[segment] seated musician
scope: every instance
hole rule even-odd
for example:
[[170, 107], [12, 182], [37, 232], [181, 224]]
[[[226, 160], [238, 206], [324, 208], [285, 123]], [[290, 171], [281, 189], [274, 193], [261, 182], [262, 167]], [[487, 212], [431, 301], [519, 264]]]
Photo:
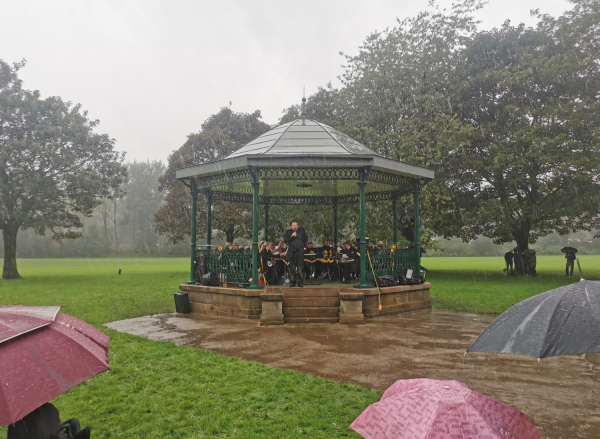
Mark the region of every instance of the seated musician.
[[270, 247], [268, 242], [262, 241], [260, 244], [260, 270], [263, 275], [263, 277], [266, 281], [267, 285], [273, 285], [273, 276], [274, 266], [271, 260], [271, 252]]
[[343, 274], [343, 280], [345, 284], [351, 283], [351, 276], [353, 271], [356, 272], [355, 265], [356, 260], [357, 262], [358, 255], [357, 251], [352, 245], [352, 241], [347, 241], [342, 245], [342, 250], [338, 256], [339, 257], [339, 261], [342, 266]]
[[279, 255], [275, 250], [275, 246], [273, 242], [269, 242], [267, 246], [267, 250], [269, 251], [269, 260], [271, 263], [271, 285], [280, 284], [280, 279], [283, 274], [283, 270], [280, 271], [277, 263]]
[[356, 256], [352, 269], [352, 277], [356, 279], [360, 270], [360, 260], [361, 256], [360, 249], [360, 239], [357, 238], [354, 243], [353, 247], [356, 252]]
[[283, 241], [279, 241], [278, 245], [275, 247], [273, 244], [272, 255], [272, 259], [274, 263], [276, 268], [275, 272], [276, 272], [278, 284], [280, 283], [281, 277], [286, 275], [286, 268], [287, 266], [285, 256], [286, 255], [285, 251], [286, 249], [284, 245]]
[[330, 244], [330, 240], [326, 239], [324, 242], [324, 245], [322, 249], [322, 254], [319, 262], [317, 268], [323, 279], [327, 278], [331, 279], [331, 270], [334, 260], [334, 253], [332, 245]]
[[306, 277], [309, 277], [314, 274], [316, 278], [315, 268], [316, 258], [317, 257], [314, 246], [312, 242], [308, 242], [307, 247], [304, 252], [304, 272]]

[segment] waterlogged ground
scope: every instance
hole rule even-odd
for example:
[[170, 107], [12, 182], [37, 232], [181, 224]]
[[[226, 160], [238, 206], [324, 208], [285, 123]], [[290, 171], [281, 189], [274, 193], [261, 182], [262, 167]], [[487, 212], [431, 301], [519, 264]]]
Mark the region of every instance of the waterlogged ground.
[[[189, 258], [79, 259], [18, 259], [22, 281], [0, 281], [0, 305], [61, 305], [61, 311], [87, 321], [112, 337], [110, 349], [111, 370], [80, 385], [53, 401], [64, 419], [76, 417], [94, 430], [92, 436], [99, 439], [160, 437], [166, 439], [221, 437], [276, 438], [308, 438], [359, 437], [347, 427], [366, 406], [382, 397], [380, 391], [397, 379], [419, 377], [456, 379], [528, 414], [549, 438], [598, 438], [599, 401], [592, 396], [598, 394], [598, 355], [551, 358], [538, 363], [534, 359], [478, 354], [462, 358], [462, 352], [493, 317], [481, 314], [449, 314], [445, 311], [408, 315], [370, 322], [362, 327], [344, 327], [337, 325], [288, 325], [277, 328], [259, 328], [255, 323], [224, 319], [199, 319], [145, 316], [174, 311], [173, 293], [189, 278]], [[497, 314], [528, 297], [579, 279], [564, 276], [564, 258], [559, 255], [538, 257], [538, 277], [502, 277], [503, 258], [422, 258], [432, 285], [433, 307], [448, 310]], [[128, 329], [141, 335], [207, 349], [199, 349], [137, 337], [107, 328], [104, 323], [139, 317]], [[580, 256], [585, 279], [600, 279], [600, 256]], [[321, 376], [347, 383], [357, 383], [361, 386], [342, 384]], [[0, 438], [6, 435], [6, 427], [0, 427]], [[275, 368], [244, 360], [256, 360]], [[317, 374], [302, 374], [288, 369]]]
[[382, 391], [398, 379], [427, 378], [462, 381], [475, 391], [489, 396], [526, 414], [548, 438], [600, 438], [600, 354], [556, 357], [538, 361], [533, 358], [509, 355], [475, 353], [464, 356], [465, 350], [492, 320], [494, 316], [434, 310], [414, 312], [392, 317], [368, 320], [365, 325], [313, 324], [287, 324], [283, 326], [259, 327], [256, 322], [210, 316], [163, 314], [107, 323], [108, 328], [156, 340], [162, 340], [213, 351], [225, 355], [262, 363], [272, 367], [299, 371], [350, 384], [356, 384]]

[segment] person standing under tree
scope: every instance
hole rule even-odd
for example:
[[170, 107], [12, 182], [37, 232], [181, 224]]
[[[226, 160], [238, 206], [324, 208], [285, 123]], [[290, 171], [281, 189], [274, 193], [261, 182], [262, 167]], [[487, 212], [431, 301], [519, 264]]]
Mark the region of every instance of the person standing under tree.
[[574, 268], [574, 264], [576, 257], [574, 253], [573, 252], [570, 252], [566, 253], [565, 258], [567, 259], [566, 268], [566, 274], [564, 275], [568, 276], [569, 274], [569, 267], [571, 268], [570, 273], [571, 277], [573, 274]]
[[299, 287], [303, 287], [304, 276], [303, 272], [304, 256], [304, 252], [308, 245], [308, 237], [303, 228], [299, 228], [298, 222], [294, 220], [290, 223], [290, 229], [286, 230], [284, 241], [288, 245], [287, 255], [287, 259], [289, 263], [290, 273], [290, 287], [294, 287], [297, 282]]
[[513, 263], [513, 259], [514, 255], [513, 250], [511, 250], [506, 253], [505, 252], [504, 259], [505, 259], [507, 272], [511, 274], [514, 274]]

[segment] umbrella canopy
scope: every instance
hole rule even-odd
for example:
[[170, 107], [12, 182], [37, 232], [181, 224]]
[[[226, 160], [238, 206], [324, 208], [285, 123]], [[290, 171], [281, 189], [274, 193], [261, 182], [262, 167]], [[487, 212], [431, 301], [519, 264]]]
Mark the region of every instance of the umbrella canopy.
[[443, 381], [427, 379], [398, 380], [385, 392], [380, 401], [370, 405], [349, 427], [367, 439], [407, 438], [414, 439], [425, 439], [429, 438], [444, 439], [459, 438], [464, 439], [499, 438], [530, 439], [538, 439], [542, 437], [541, 433], [525, 415], [486, 396], [473, 391], [459, 381]]
[[565, 247], [561, 249], [561, 252], [566, 253], [576, 253], [578, 252], [577, 248], [569, 247]]
[[534, 296], [515, 305], [496, 318], [482, 333], [469, 348], [466, 352], [489, 352], [508, 353], [532, 356], [539, 359], [551, 356], [600, 352], [600, 281], [582, 281], [565, 286]]
[[[0, 425], [13, 424], [37, 408], [84, 381], [109, 369], [108, 360], [109, 337], [90, 325], [76, 318], [64, 314], [58, 313], [52, 322], [38, 329], [29, 331], [0, 342]], [[0, 315], [4, 309], [10, 307], [0, 307]]]
[[57, 306], [0, 306], [0, 343], [25, 333], [48, 325], [53, 322], [60, 308]]

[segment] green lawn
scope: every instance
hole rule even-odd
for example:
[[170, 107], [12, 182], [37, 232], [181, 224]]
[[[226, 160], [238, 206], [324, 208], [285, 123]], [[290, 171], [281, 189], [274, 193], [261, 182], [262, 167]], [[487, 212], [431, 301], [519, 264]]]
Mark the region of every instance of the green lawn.
[[[442, 257], [422, 258], [422, 265], [428, 269], [427, 279], [432, 283], [431, 296], [435, 308], [470, 312], [499, 314], [515, 304], [529, 297], [580, 280], [576, 264], [573, 276], [565, 276], [565, 256], [537, 256], [537, 276], [514, 276], [504, 277], [501, 272], [505, 267], [503, 257], [460, 258]], [[600, 256], [583, 256], [579, 257], [584, 279], [595, 280], [600, 279]]]
[[[91, 323], [112, 337], [110, 353], [111, 371], [94, 378], [54, 400], [64, 419], [75, 417], [93, 428], [93, 438], [190, 438], [213, 437], [274, 438], [319, 437], [359, 437], [347, 427], [368, 404], [379, 399], [382, 393], [291, 371], [280, 370], [196, 349], [176, 346], [169, 342], [157, 342], [118, 333], [102, 326], [104, 322], [174, 310], [173, 294], [180, 283], [188, 279], [188, 259], [147, 259], [19, 259], [18, 264], [23, 281], [0, 281], [1, 304], [62, 305], [62, 311]], [[503, 258], [423, 258], [432, 286], [432, 297], [436, 308], [499, 313], [526, 297], [579, 279], [564, 277], [564, 258], [542, 255], [538, 260], [538, 277], [502, 278]], [[585, 256], [581, 260], [585, 278], [600, 279], [600, 256]], [[6, 434], [4, 428], [0, 428], [0, 437]]]
[[[360, 437], [347, 427], [368, 405], [382, 397], [379, 392], [291, 371], [273, 369], [266, 366], [187, 347], [178, 347], [169, 342], [156, 342], [119, 333], [102, 326], [103, 322], [174, 310], [173, 293], [178, 291], [178, 284], [188, 280], [188, 259], [22, 259], [17, 262], [23, 281], [0, 281], [2, 304], [61, 305], [62, 311], [88, 321], [111, 336], [110, 355], [111, 370], [92, 379], [54, 400], [63, 420], [77, 416], [82, 424], [93, 427], [93, 438], [290, 438], [309, 437], [313, 438]], [[6, 429], [0, 426], [0, 437], [6, 437]], [[117, 274], [120, 267], [123, 275]]]

